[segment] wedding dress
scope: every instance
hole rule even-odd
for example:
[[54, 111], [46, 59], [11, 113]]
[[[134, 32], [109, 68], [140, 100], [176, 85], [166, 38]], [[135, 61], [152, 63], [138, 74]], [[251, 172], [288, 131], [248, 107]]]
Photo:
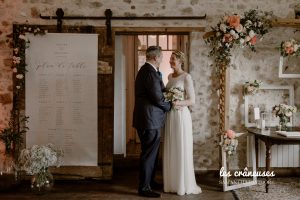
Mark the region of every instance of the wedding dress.
[[[201, 188], [197, 184], [195, 178], [193, 159], [193, 146], [192, 123], [191, 115], [189, 110], [187, 106], [183, 106], [182, 110], [176, 110], [173, 108], [167, 114], [164, 131], [163, 154], [163, 170], [164, 192], [178, 193], [178, 195], [191, 194], [197, 194], [201, 193]], [[166, 89], [169, 89], [173, 87], [179, 87], [184, 90], [185, 96], [185, 100], [190, 100], [195, 102], [195, 96], [193, 84], [191, 76], [187, 73], [184, 73], [177, 77], [169, 76], [169, 81], [166, 86]]]

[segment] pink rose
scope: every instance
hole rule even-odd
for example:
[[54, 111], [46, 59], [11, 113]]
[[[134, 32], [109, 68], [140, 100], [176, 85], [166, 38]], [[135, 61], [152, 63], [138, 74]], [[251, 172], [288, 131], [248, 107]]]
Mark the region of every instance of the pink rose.
[[223, 41], [226, 42], [231, 42], [233, 40], [233, 36], [232, 35], [227, 33], [228, 34], [224, 34]]
[[228, 138], [233, 139], [235, 136], [235, 132], [231, 130], [227, 130], [225, 134], [225, 136], [226, 134]]
[[285, 52], [288, 54], [292, 54], [294, 52], [294, 48], [291, 46], [292, 47], [287, 47], [285, 48]]
[[251, 45], [255, 45], [257, 41], [257, 38], [255, 34], [254, 38], [253, 36], [250, 41]]

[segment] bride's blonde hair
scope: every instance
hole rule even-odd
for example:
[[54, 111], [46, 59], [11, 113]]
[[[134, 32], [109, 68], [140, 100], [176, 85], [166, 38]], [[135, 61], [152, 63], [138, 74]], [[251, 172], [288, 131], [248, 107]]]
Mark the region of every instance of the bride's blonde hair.
[[178, 50], [176, 50], [171, 53], [174, 55], [175, 55], [175, 57], [181, 61], [182, 65], [183, 66], [185, 62], [185, 54], [182, 52]]

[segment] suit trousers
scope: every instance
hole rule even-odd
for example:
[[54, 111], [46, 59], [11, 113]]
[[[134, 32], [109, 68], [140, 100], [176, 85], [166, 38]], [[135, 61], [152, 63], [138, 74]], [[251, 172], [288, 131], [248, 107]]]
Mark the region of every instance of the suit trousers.
[[160, 138], [161, 136], [160, 129], [139, 129], [141, 130], [137, 130], [141, 143], [141, 149], [142, 151], [140, 157], [139, 181], [139, 190], [145, 190], [151, 188], [150, 185], [152, 181], [154, 181], [158, 159], [159, 148], [160, 144]]

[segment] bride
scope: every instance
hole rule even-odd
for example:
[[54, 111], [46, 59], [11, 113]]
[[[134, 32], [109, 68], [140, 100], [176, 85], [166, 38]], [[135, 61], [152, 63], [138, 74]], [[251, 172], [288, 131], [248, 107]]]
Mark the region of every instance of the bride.
[[163, 157], [163, 169], [164, 191], [165, 192], [177, 193], [178, 195], [193, 194], [197, 194], [201, 193], [201, 189], [197, 184], [195, 178], [193, 159], [193, 147], [192, 124], [191, 115], [188, 106], [195, 104], [195, 96], [192, 78], [191, 75], [183, 71], [182, 68], [185, 58], [184, 54], [179, 51], [173, 51], [170, 60], [170, 64], [174, 72], [168, 76], [168, 82], [165, 88], [168, 90], [173, 87], [181, 88], [184, 92], [185, 100], [173, 102], [173, 108], [167, 115], [164, 132]]

